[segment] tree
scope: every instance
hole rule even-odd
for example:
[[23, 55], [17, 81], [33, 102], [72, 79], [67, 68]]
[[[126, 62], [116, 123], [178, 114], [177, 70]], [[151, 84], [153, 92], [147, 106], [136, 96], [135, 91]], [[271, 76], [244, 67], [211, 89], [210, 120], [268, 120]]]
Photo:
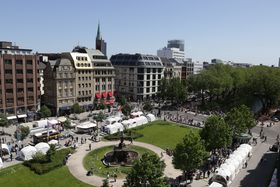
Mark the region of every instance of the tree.
[[103, 183], [101, 187], [109, 187], [109, 182], [107, 178], [103, 180]]
[[191, 172], [199, 167], [203, 164], [203, 162], [208, 155], [203, 144], [204, 143], [201, 139], [199, 135], [199, 134], [192, 132], [194, 131], [189, 131], [183, 139], [183, 141], [177, 144], [175, 149], [174, 151], [173, 158], [172, 162], [176, 169], [180, 169], [186, 174], [190, 172]]
[[167, 187], [167, 185], [163, 177], [165, 166], [166, 166], [164, 162], [158, 156], [154, 154], [144, 153], [140, 159], [140, 160], [136, 161], [129, 174], [127, 175], [125, 184], [123, 185], [126, 187], [137, 187], [141, 186], [156, 187]]
[[83, 110], [78, 103], [75, 103], [72, 107], [73, 112], [78, 114], [83, 112]]
[[19, 126], [18, 127], [16, 131], [15, 130], [14, 136], [16, 139], [21, 141], [23, 140], [29, 135], [30, 131], [29, 127], [27, 125], [26, 127], [21, 125]]
[[121, 111], [122, 109], [122, 113], [126, 116], [129, 116], [131, 112], [131, 107], [127, 102], [124, 106], [123, 104]]
[[239, 135], [240, 133], [244, 133], [249, 129], [250, 129], [256, 125], [256, 122], [253, 116], [253, 115], [247, 106], [243, 105], [240, 105], [242, 106], [232, 108], [227, 114], [225, 118], [225, 122], [229, 125], [233, 132], [233, 135]]
[[231, 129], [228, 124], [226, 124], [224, 120], [221, 116], [213, 115], [206, 120], [204, 128], [200, 131], [200, 135], [201, 137], [205, 142], [205, 146], [208, 151], [212, 151], [213, 149], [220, 148], [224, 148], [230, 146], [232, 142], [232, 133]]
[[10, 124], [8, 121], [8, 120], [5, 114], [1, 113], [0, 114], [0, 127], [2, 127], [2, 130], [4, 134], [4, 127], [8, 127]]
[[47, 118], [51, 116], [51, 111], [48, 107], [44, 105], [45, 106], [42, 106], [39, 112], [42, 118]]
[[66, 129], [70, 129], [75, 127], [71, 126], [71, 121], [68, 119], [66, 119], [66, 120], [63, 124], [65, 128]]
[[150, 102], [145, 102], [143, 108], [145, 111], [150, 111], [154, 108], [153, 107]]
[[127, 104], [126, 98], [124, 96], [122, 97], [120, 102], [121, 106], [125, 106], [123, 105]]

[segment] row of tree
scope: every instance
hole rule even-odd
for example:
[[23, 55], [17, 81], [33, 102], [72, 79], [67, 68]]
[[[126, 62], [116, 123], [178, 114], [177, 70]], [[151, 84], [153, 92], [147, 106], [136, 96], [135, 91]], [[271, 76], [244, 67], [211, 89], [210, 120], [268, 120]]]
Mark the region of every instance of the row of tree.
[[206, 103], [205, 102], [205, 95], [209, 96], [210, 103], [213, 99], [226, 101], [227, 100], [231, 102], [240, 104], [240, 102], [253, 101], [245, 104], [251, 104], [258, 99], [261, 103], [263, 112], [273, 106], [277, 105], [280, 100], [280, 69], [278, 68], [263, 66], [255, 66], [248, 68], [238, 68], [227, 65], [221, 64], [216, 64], [203, 71], [199, 74], [195, 75], [189, 77], [187, 84], [189, 91], [196, 93], [201, 96], [202, 104]]
[[215, 64], [204, 70], [199, 74], [193, 75], [188, 78], [187, 81], [177, 78], [169, 79], [162, 79], [159, 88], [159, 92], [158, 96], [163, 100], [171, 100], [172, 102], [180, 104], [186, 100], [188, 93], [195, 94], [200, 97], [203, 105], [207, 102], [205, 101], [211, 102], [215, 101], [224, 105], [226, 103], [230, 105], [229, 108], [243, 104], [245, 104], [251, 107], [256, 101], [261, 103], [262, 112], [266, 112], [270, 108], [279, 104], [280, 98], [280, 70], [279, 68], [263, 66], [255, 66], [248, 68], [240, 68], [222, 64]]

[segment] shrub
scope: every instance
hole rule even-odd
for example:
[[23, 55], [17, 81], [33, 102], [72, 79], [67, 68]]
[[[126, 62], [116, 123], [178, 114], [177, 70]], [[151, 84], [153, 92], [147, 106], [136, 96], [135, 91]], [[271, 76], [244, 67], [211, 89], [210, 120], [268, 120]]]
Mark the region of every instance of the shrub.
[[46, 155], [44, 154], [40, 151], [38, 152], [36, 152], [32, 157], [33, 161], [38, 163], [42, 163], [47, 162]]
[[64, 160], [67, 154], [74, 152], [73, 151], [73, 150], [69, 148], [65, 149], [62, 149], [53, 153], [51, 152], [53, 151], [48, 151], [51, 158], [51, 160], [46, 159], [46, 162], [42, 163], [41, 163], [34, 159], [29, 161], [25, 161], [23, 164], [28, 167], [36, 173], [39, 174], [43, 174], [55, 169], [64, 165]]

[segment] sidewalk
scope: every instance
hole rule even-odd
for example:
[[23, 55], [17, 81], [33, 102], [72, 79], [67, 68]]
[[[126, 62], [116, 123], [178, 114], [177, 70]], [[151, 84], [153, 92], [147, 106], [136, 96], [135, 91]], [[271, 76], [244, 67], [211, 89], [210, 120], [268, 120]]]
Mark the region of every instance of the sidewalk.
[[[83, 160], [85, 156], [89, 153], [88, 148], [88, 144], [83, 144], [77, 148], [77, 152], [72, 155], [69, 159], [67, 164], [69, 169], [69, 170], [73, 176], [79, 180], [91, 185], [98, 186], [102, 186], [104, 178], [98, 176], [92, 175], [94, 176], [86, 176], [87, 171], [86, 170], [83, 166]], [[167, 176], [171, 178], [175, 178], [181, 174], [181, 171], [174, 168], [172, 164], [172, 157], [171, 157], [164, 153], [163, 159], [166, 164], [166, 167], [164, 173]], [[133, 145], [140, 146], [151, 150], [158, 154], [160, 156], [161, 156], [161, 152], [165, 151], [160, 148], [150, 144], [139, 142], [135, 142], [134, 140]], [[118, 141], [106, 142], [102, 141], [97, 143], [95, 143], [93, 147], [92, 145], [92, 150], [94, 150], [105, 146], [116, 145], [120, 142]], [[117, 181], [112, 183], [113, 179], [110, 180], [110, 185], [112, 185], [116, 187], [121, 187], [123, 184], [125, 179], [117, 179]], [[125, 141], [126, 144], [129, 144], [130, 142]]]

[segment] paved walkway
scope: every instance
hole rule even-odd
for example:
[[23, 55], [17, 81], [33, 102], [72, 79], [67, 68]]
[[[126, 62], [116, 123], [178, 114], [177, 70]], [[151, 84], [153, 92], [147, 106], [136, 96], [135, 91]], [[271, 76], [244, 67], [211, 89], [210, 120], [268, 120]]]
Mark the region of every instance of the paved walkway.
[[[85, 183], [96, 186], [102, 186], [104, 178], [97, 176], [86, 176], [87, 171], [86, 170], [83, 166], [83, 158], [89, 153], [88, 148], [88, 144], [83, 144], [77, 148], [77, 152], [72, 155], [69, 159], [67, 164], [71, 174], [79, 180], [84, 182]], [[174, 169], [173, 165], [172, 164], [172, 157], [169, 156], [165, 153], [163, 153], [163, 158], [164, 162], [166, 163], [166, 167], [164, 173], [164, 174], [170, 178], [175, 178], [181, 174], [182, 173], [180, 170]], [[164, 152], [165, 151], [156, 146], [150, 144], [139, 142], [135, 142], [134, 140], [133, 145], [134, 145], [142, 147], [149, 149], [153, 151], [160, 156], [162, 152]], [[108, 142], [103, 141], [96, 143], [92, 144], [92, 149], [91, 151], [105, 146], [116, 145], [120, 142], [118, 141], [112, 141]], [[123, 184], [125, 179], [117, 179], [117, 181], [112, 183], [113, 179], [110, 179], [110, 185], [112, 185], [115, 187], [121, 187]], [[129, 144], [130, 142], [125, 141], [126, 144]]]

